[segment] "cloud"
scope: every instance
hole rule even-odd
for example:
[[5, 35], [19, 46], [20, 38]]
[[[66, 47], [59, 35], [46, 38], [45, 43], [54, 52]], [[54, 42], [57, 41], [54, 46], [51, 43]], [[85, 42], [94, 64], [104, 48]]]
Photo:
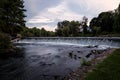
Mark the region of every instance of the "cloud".
[[54, 22], [54, 20], [43, 17], [37, 18], [39, 17], [35, 16], [36, 18], [31, 19], [26, 23], [34, 23], [32, 24], [41, 23], [49, 23]]
[[[94, 17], [96, 16], [101, 12], [111, 10], [115, 10], [113, 9], [117, 8], [118, 4], [119, 4], [120, 0], [83, 0], [85, 1], [81, 0], [53, 0], [49, 1], [45, 0], [29, 0], [29, 3], [26, 3], [27, 5], [30, 4], [32, 5], [27, 9], [29, 9], [31, 13], [27, 13], [29, 14], [27, 21], [27, 25], [31, 27], [34, 25], [34, 26], [42, 28], [41, 27], [47, 28], [46, 29], [50, 30], [54, 29], [58, 21], [68, 20], [72, 21], [70, 20], [79, 20], [79, 21], [81, 20], [83, 16], [87, 16], [89, 19], [89, 20]], [[33, 11], [33, 13], [37, 13], [33, 15], [35, 16], [31, 16]]]
[[[58, 5], [57, 6], [48, 8], [44, 10], [42, 11], [44, 12], [41, 12], [37, 15], [28, 20], [27, 24], [29, 25], [30, 23], [30, 25], [33, 24], [37, 24], [38, 26], [38, 22], [40, 25], [40, 23], [43, 24], [44, 24], [45, 25], [42, 25], [42, 26], [47, 25], [46, 24], [43, 23], [49, 23], [49, 25], [52, 29], [55, 25], [56, 27], [56, 25], [58, 21], [67, 20], [71, 20], [69, 21], [74, 20], [79, 20], [83, 17], [82, 16], [76, 13], [71, 11], [67, 6], [67, 5], [66, 1], [62, 1], [64, 2], [60, 2], [62, 3]], [[53, 27], [50, 26], [53, 25]], [[41, 27], [41, 25], [40, 26], [38, 27]], [[47, 26], [48, 28], [48, 25]]]
[[[55, 31], [56, 27], [56, 26], [44, 25], [40, 27], [37, 28], [41, 28], [39, 29], [43, 28], [49, 31]], [[51, 29], [51, 27], [52, 27], [52, 28]]]

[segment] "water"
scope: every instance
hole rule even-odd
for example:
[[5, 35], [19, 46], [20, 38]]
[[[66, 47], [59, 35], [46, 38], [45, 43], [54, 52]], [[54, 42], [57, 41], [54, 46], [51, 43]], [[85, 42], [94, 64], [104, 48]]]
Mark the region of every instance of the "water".
[[35, 38], [29, 37], [31, 38], [27, 38], [20, 41], [16, 43], [20, 44], [18, 43], [22, 44], [20, 43], [25, 44], [37, 44], [35, 45], [40, 44], [44, 44], [49, 45], [47, 44], [52, 45], [69, 45], [84, 46], [93, 46], [97, 45], [102, 48], [103, 47], [118, 48], [120, 47], [120, 38], [118, 37], [79, 37], [81, 38], [77, 37], [76, 38], [74, 37], [68, 37], [70, 38], [62, 37], [63, 38], [55, 37], [54, 38], [48, 37], [35, 37], [37, 38], [33, 37]]
[[[100, 39], [92, 38], [26, 38], [15, 43], [15, 45], [23, 50], [23, 53], [19, 53], [24, 55], [24, 56], [15, 58], [16, 57], [11, 57], [5, 60], [0, 59], [0, 80], [60, 80], [62, 79], [71, 72], [76, 70], [81, 65], [83, 58], [88, 61], [95, 57], [93, 56], [95, 55], [91, 55], [88, 57], [85, 56], [89, 54], [90, 54], [91, 50], [103, 50], [110, 47], [113, 48], [118, 48], [120, 47], [120, 43], [119, 38], [108, 39], [98, 38]], [[71, 54], [72, 52], [72, 56]], [[96, 46], [98, 47], [95, 47]]]

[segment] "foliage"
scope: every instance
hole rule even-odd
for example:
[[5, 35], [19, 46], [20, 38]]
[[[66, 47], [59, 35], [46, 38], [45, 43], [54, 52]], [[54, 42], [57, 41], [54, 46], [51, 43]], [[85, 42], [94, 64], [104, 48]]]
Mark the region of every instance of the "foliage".
[[9, 49], [11, 46], [10, 37], [7, 36], [9, 35], [2, 33], [0, 33], [0, 50], [5, 49]]
[[0, 53], [6, 53], [6, 52], [10, 53], [14, 52], [14, 49], [12, 45], [11, 46], [11, 42], [10, 38], [11, 36], [11, 39], [17, 35], [17, 33], [20, 33], [23, 29], [25, 26], [25, 22], [24, 17], [25, 17], [24, 13], [25, 11], [23, 3], [24, 3], [23, 0], [0, 0]]
[[101, 32], [105, 32], [103, 31], [108, 32], [112, 32], [113, 30], [113, 22], [114, 24], [113, 16], [113, 12], [111, 11], [107, 12], [104, 12], [100, 13], [98, 17], [96, 19], [96, 17], [91, 20], [90, 25], [93, 31], [93, 33], [97, 31], [97, 29], [96, 31], [94, 27], [98, 27]]
[[114, 31], [118, 33], [120, 33], [120, 3], [118, 7], [115, 11], [115, 13], [114, 16], [115, 14], [114, 19]]
[[78, 21], [68, 21], [64, 20], [66, 21], [58, 22], [58, 26], [56, 30], [56, 36], [70, 37], [74, 37], [79, 36], [80, 32], [80, 27], [81, 23]]
[[102, 62], [96, 66], [96, 68], [92, 71], [94, 72], [89, 73], [85, 79], [83, 80], [120, 80], [120, 67], [119, 69], [120, 65], [120, 61], [119, 63], [120, 59], [120, 49], [119, 49], [115, 51], [109, 56], [107, 57], [109, 58], [107, 58]]
[[81, 24], [81, 25], [83, 29], [83, 33], [86, 34], [88, 33], [88, 29], [87, 31], [88, 25], [87, 27], [88, 18], [84, 16], [83, 19], [82, 23]]
[[95, 34], [100, 34], [98, 35], [103, 34], [107, 34], [116, 33], [120, 33], [120, 4], [119, 7], [114, 11], [103, 12], [98, 15], [98, 17], [94, 17], [90, 22], [90, 27], [92, 30], [92, 32], [95, 36]]
[[83, 57], [82, 60], [83, 61], [82, 64], [84, 66], [90, 66], [91, 64], [91, 62], [90, 61], [86, 61]]
[[21, 28], [25, 26], [25, 22], [24, 17], [25, 17], [24, 12], [25, 11], [23, 3], [24, 3], [23, 0], [1, 0], [0, 3], [0, 22], [1, 26], [0, 24], [0, 30], [5, 33], [7, 33], [11, 35], [15, 35], [21, 31], [23, 29]]
[[43, 28], [39, 29], [35, 27], [33, 28], [29, 28], [25, 27], [21, 33], [23, 37], [54, 37], [55, 35], [56, 34], [52, 31], [47, 31]]

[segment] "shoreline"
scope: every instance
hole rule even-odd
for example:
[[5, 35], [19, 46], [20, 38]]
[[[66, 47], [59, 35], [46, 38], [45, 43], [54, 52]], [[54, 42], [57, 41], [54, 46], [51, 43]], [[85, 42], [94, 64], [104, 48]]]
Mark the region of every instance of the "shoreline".
[[92, 70], [95, 69], [96, 65], [100, 63], [106, 58], [108, 57], [106, 56], [109, 56], [112, 52], [116, 50], [117, 49], [111, 48], [109, 48], [105, 50], [104, 51], [99, 53], [99, 51], [98, 53], [99, 49], [94, 55], [95, 55], [95, 58], [90, 61], [86, 62], [86, 63], [81, 65], [76, 71], [70, 73], [66, 76], [64, 80], [82, 80], [86, 77], [87, 73], [94, 71]]
[[18, 48], [14, 45], [12, 44], [11, 48], [7, 49], [0, 49], [0, 59], [6, 59], [12, 57], [16, 57], [14, 58], [18, 57], [22, 57], [23, 56], [22, 49]]

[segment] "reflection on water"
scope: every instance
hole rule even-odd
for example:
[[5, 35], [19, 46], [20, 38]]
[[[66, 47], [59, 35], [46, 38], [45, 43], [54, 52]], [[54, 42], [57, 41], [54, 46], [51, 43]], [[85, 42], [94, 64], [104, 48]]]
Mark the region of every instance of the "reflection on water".
[[[55, 42], [41, 42], [41, 40], [37, 39], [38, 40], [34, 39], [30, 40], [29, 39], [25, 39], [25, 40], [20, 41], [17, 43], [15, 45], [20, 48], [24, 49], [24, 54], [20, 52], [19, 54], [23, 54], [23, 56], [19, 57], [11, 57], [7, 59], [0, 59], [0, 80], [60, 80], [64, 78], [65, 76], [66, 75], [71, 72], [76, 70], [81, 65], [82, 61], [83, 58], [87, 60], [91, 60], [95, 56], [91, 54], [91, 51], [94, 50], [101, 50], [102, 47], [96, 46], [90, 46], [90, 44], [89, 43], [89, 47], [82, 46], [79, 44], [77, 43], [80, 43], [79, 40], [73, 42], [71, 41], [71, 44], [67, 42], [65, 43], [60, 42], [60, 44], [56, 43], [54, 39], [53, 41]], [[74, 46], [74, 42], [78, 44], [76, 44]], [[70, 40], [68, 40], [69, 41], [70, 43]], [[94, 42], [93, 40], [93, 42], [92, 45]]]
[[[66, 75], [72, 71], [76, 70], [80, 65], [81, 61], [80, 57], [84, 57], [88, 54], [89, 50], [83, 54], [84, 53], [81, 53], [78, 54], [77, 50], [78, 52], [80, 49], [84, 51], [85, 50], [80, 47], [71, 46], [67, 46], [49, 45], [50, 46], [42, 45], [26, 45], [22, 46], [18, 46], [25, 49], [24, 57], [16, 58], [10, 58], [7, 60], [0, 60], [0, 80], [60, 80]], [[70, 52], [72, 52], [72, 55], [70, 55]]]

